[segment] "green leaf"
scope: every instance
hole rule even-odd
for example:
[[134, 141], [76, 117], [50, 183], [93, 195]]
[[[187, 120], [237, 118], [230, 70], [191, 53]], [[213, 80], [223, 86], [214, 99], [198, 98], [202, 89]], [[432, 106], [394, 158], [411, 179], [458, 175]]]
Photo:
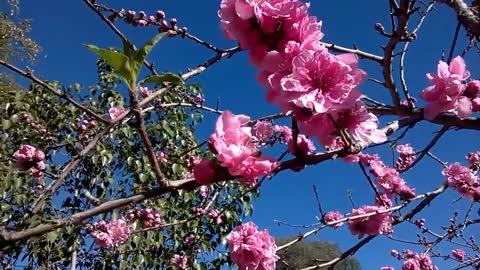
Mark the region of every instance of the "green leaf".
[[139, 82], [140, 85], [144, 84], [153, 83], [157, 84], [164, 83], [171, 83], [175, 85], [183, 84], [184, 82], [182, 78], [181, 77], [170, 72], [167, 72], [160, 75], [155, 75], [149, 76]]
[[141, 67], [143, 63], [147, 56], [153, 48], [166, 34], [165, 32], [156, 35], [150, 40], [145, 43], [144, 46], [137, 51], [135, 57], [135, 63]]
[[111, 50], [99, 48], [93, 45], [85, 45], [85, 47], [94, 52], [98, 55], [110, 65], [122, 78], [128, 85], [136, 81], [136, 76], [133, 76], [132, 69], [129, 59], [125, 54]]
[[57, 238], [58, 235], [57, 232], [54, 231], [54, 232], [47, 233], [47, 238], [50, 242], [54, 242]]
[[124, 43], [124, 52], [130, 60], [131, 66], [131, 75], [136, 79], [145, 60], [147, 56], [153, 48], [160, 40], [166, 33], [159, 33], [150, 40], [145, 43], [144, 46], [136, 51], [133, 50], [133, 45], [129, 43]]

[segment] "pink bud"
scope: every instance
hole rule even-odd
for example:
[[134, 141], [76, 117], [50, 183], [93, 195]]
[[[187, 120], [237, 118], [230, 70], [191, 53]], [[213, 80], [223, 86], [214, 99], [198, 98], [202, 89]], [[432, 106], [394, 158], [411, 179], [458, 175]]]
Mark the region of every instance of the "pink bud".
[[45, 155], [43, 151], [39, 150], [36, 150], [34, 158], [34, 160], [38, 162], [39, 161], [41, 161], [45, 159]]
[[215, 179], [216, 174], [215, 169], [216, 165], [215, 161], [210, 160], [206, 159], [202, 159], [199, 163], [195, 165], [193, 170], [195, 179], [198, 183], [202, 185], [206, 185], [212, 183]]
[[158, 10], [157, 12], [156, 10], [156, 15], [157, 19], [163, 19], [165, 18], [165, 14], [164, 11], [160, 10]]
[[469, 81], [466, 86], [466, 93], [467, 93], [475, 97], [476, 96], [480, 93], [480, 81], [478, 80], [472, 80], [474, 81]]
[[167, 35], [170, 37], [174, 37], [176, 35], [176, 31], [170, 29], [170, 30], [167, 31]]

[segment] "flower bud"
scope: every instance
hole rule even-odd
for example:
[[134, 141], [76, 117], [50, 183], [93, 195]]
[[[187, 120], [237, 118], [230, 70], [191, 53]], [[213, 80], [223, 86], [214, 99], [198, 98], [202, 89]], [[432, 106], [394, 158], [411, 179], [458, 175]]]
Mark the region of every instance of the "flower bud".
[[157, 9], [156, 14], [157, 19], [158, 19], [160, 20], [165, 18], [165, 14], [164, 11], [160, 10], [158, 10]]

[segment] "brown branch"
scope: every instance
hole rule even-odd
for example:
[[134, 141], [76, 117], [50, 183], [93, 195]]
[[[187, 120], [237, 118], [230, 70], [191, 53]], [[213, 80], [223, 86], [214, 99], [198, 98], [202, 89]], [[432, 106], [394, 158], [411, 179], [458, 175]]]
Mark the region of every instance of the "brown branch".
[[439, 132], [438, 130], [438, 132], [426, 147], [421, 151], [419, 155], [409, 166], [399, 172], [405, 172], [411, 169], [412, 168], [422, 160], [430, 151], [436, 144], [444, 134], [448, 131], [449, 127], [447, 126], [443, 126]]
[[[405, 76], [404, 60], [405, 60], [406, 53], [410, 44], [410, 42], [406, 42], [403, 48], [400, 58], [399, 68], [400, 74], [400, 80], [403, 92], [409, 106], [409, 107], [413, 108], [413, 106], [411, 98], [409, 94], [409, 92], [406, 81]], [[416, 28], [412, 31], [411, 35], [416, 35], [416, 34], [420, 29], [427, 16], [433, 9], [435, 2], [436, 1], [432, 1], [428, 6], [426, 11], [422, 14]]]
[[[121, 38], [124, 43], [130, 43], [128, 39], [114, 24], [97, 9], [94, 4], [89, 1], [91, 0], [84, 0], [85, 4], [99, 16], [109, 27], [117, 36]], [[155, 69], [153, 64], [151, 64], [146, 60], [145, 59], [143, 63], [145, 67], [146, 67], [150, 70], [152, 74], [157, 75], [158, 75], [158, 73]], [[132, 45], [134, 50], [138, 49], [137, 48], [133, 43]]]
[[401, 0], [399, 7], [394, 10], [398, 21], [398, 25], [396, 29], [385, 47], [384, 52], [384, 59], [382, 63], [382, 68], [385, 86], [390, 92], [393, 104], [397, 111], [400, 111], [401, 105], [399, 94], [394, 82], [393, 76], [392, 72], [393, 66], [394, 51], [398, 43], [403, 40], [407, 31], [407, 27], [409, 16], [411, 0]]
[[22, 231], [14, 232], [9, 232], [5, 230], [0, 230], [0, 247], [4, 246], [11, 242], [27, 239], [32, 237], [39, 236], [65, 226], [80, 224], [85, 220], [94, 216], [131, 204], [135, 204], [147, 199], [161, 195], [178, 189], [187, 190], [192, 190], [198, 186], [194, 179], [183, 179], [185, 180], [172, 181], [170, 186], [165, 188], [161, 187], [129, 197], [108, 201], [98, 206], [62, 219], [52, 221], [48, 224], [42, 224]]
[[166, 181], [164, 176], [161, 170], [154, 151], [153, 152], [153, 147], [151, 142], [146, 131], [144, 120], [144, 116], [140, 105], [137, 97], [137, 93], [135, 83], [129, 87], [129, 92], [131, 104], [131, 109], [136, 117], [138, 125], [137, 124], [137, 129], [141, 135], [150, 164], [154, 169], [157, 180], [160, 184], [160, 187], [168, 187], [170, 181]]
[[352, 49], [344, 47], [339, 46], [332, 43], [328, 43], [322, 42], [320, 43], [325, 46], [325, 47], [334, 51], [347, 53], [351, 53], [355, 54], [361, 58], [367, 59], [380, 63], [384, 62], [383, 61], [383, 57], [369, 53], [356, 49]]
[[108, 123], [108, 121], [86, 107], [80, 104], [67, 94], [63, 93], [59, 90], [53, 87], [46, 82], [33, 75], [30, 70], [24, 71], [17, 67], [3, 60], [0, 60], [0, 64], [20, 75], [27, 78], [33, 82], [43, 87], [55, 95], [68, 101], [74, 106], [88, 114], [90, 116], [103, 123]]
[[[394, 221], [392, 225], [394, 226], [399, 224], [411, 218], [416, 214], [422, 210], [427, 206], [437, 197], [445, 191], [448, 185], [445, 181], [441, 186], [434, 190], [424, 194], [420, 195], [413, 199], [414, 200], [421, 198], [424, 198], [418, 205], [407, 213], [401, 216]], [[316, 265], [301, 269], [302, 270], [307, 270], [320, 268], [329, 266], [330, 268], [344, 259], [354, 254], [361, 248], [379, 235], [369, 235], [354, 246], [340, 255], [340, 256], [328, 262], [318, 265]], [[389, 208], [390, 209], [398, 208], [398, 210], [408, 205], [411, 201], [409, 202], [405, 202], [401, 205], [395, 207]], [[383, 209], [372, 214], [382, 213]], [[386, 211], [387, 209], [383, 211], [391, 212], [395, 210]], [[345, 222], [345, 218], [341, 220]]]
[[225, 50], [224, 52], [220, 53], [209, 59], [205, 62], [199, 65], [195, 68], [181, 75], [182, 80], [187, 80], [201, 73], [207, 69], [209, 67], [216, 63], [223, 58], [228, 58], [232, 56], [236, 53], [242, 50], [239, 46], [238, 46], [233, 48]]
[[63, 181], [68, 175], [80, 162], [92, 149], [94, 149], [98, 142], [101, 141], [102, 137], [107, 134], [113, 128], [124, 118], [128, 115], [130, 111], [127, 111], [111, 122], [95, 136], [81, 152], [77, 155], [69, 162], [67, 164], [62, 171], [62, 172], [58, 177], [52, 184], [51, 186], [47, 188], [45, 192], [33, 203], [31, 213], [35, 214], [41, 209], [42, 209], [47, 199], [51, 197], [58, 189], [61, 185]]
[[[474, 36], [479, 37], [480, 35], [480, 17], [475, 13], [473, 9], [468, 6], [463, 0], [447, 0], [445, 3], [449, 6], [456, 12], [458, 20], [459, 20], [467, 31]], [[477, 5], [475, 8], [479, 8]]]
[[[423, 109], [414, 109], [413, 112], [409, 113], [407, 118], [403, 119], [416, 119], [418, 123], [418, 121], [425, 120], [435, 124], [443, 125], [451, 127], [455, 127], [461, 129], [480, 130], [480, 118], [475, 118], [471, 117], [463, 120], [458, 118], [455, 114], [451, 113], [443, 113], [439, 115], [433, 120], [428, 120], [423, 118]], [[368, 107], [369, 111], [378, 115], [398, 115], [394, 107], [388, 107], [376, 106], [374, 107]]]

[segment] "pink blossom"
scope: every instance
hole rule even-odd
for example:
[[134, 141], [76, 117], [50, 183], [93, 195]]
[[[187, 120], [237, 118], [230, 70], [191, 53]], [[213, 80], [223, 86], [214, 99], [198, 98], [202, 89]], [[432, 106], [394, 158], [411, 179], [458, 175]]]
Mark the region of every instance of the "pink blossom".
[[274, 135], [274, 130], [273, 126], [270, 122], [266, 121], [257, 121], [253, 127], [252, 131], [252, 135], [255, 141], [258, 142], [262, 142], [270, 138]]
[[395, 168], [400, 171], [404, 171], [410, 168], [413, 164], [416, 158], [414, 149], [408, 144], [404, 144], [406, 145], [398, 145], [396, 148], [397, 152], [401, 154], [400, 155], [398, 159], [396, 160], [395, 164]]
[[403, 263], [402, 270], [422, 270], [418, 261], [414, 259], [409, 259]]
[[217, 121], [215, 132], [210, 138], [210, 145], [216, 155], [216, 159], [221, 166], [227, 168], [229, 172], [232, 176], [242, 176], [241, 183], [252, 185], [256, 183], [256, 180], [259, 176], [271, 173], [277, 164], [272, 158], [264, 157], [257, 151], [256, 144], [253, 143], [251, 129], [247, 124], [250, 118], [244, 115], [234, 115], [228, 111], [224, 111]]
[[392, 257], [397, 258], [399, 257], [399, 252], [397, 250], [393, 249], [392, 249], [390, 253]]
[[126, 109], [121, 107], [113, 107], [109, 109], [109, 116], [111, 120], [112, 120], [118, 117], [123, 113], [127, 110]]
[[[330, 211], [332, 212], [327, 212], [324, 217], [324, 221], [327, 223], [333, 222], [341, 219], [344, 217], [340, 212], [336, 211]], [[340, 222], [333, 225], [331, 225], [335, 230], [343, 225], [343, 222]]]
[[96, 232], [92, 232], [91, 234], [94, 239], [96, 244], [100, 246], [105, 248], [109, 248], [113, 247], [113, 242], [109, 234], [105, 232], [99, 231], [94, 231]]
[[283, 77], [276, 83], [273, 76], [271, 80], [272, 84], [268, 94], [269, 100], [282, 108], [285, 113], [295, 113], [297, 119], [301, 119], [306, 112], [306, 116], [318, 113], [325, 113], [352, 107], [361, 96], [357, 88], [362, 81], [366, 78], [366, 73], [358, 68], [357, 57], [352, 54], [347, 54], [336, 56], [328, 52], [326, 48], [314, 52], [308, 51], [303, 51], [293, 59], [292, 73]]
[[380, 270], [394, 270], [394, 268], [389, 266], [385, 266], [380, 268], [382, 269]]
[[201, 197], [206, 198], [208, 195], [208, 186], [204, 186], [204, 185], [200, 187], [200, 196], [203, 196]]
[[445, 62], [439, 60], [437, 74], [427, 74], [427, 78], [434, 84], [424, 89], [420, 95], [420, 97], [429, 103], [425, 109], [424, 114], [425, 118], [430, 120], [435, 118], [439, 114], [443, 112], [454, 112], [461, 120], [466, 118], [472, 113], [472, 103], [468, 98], [462, 95], [464, 92], [466, 87], [463, 81], [467, 79], [470, 75], [466, 68], [465, 62], [461, 56], [458, 56], [452, 60], [449, 65]]
[[131, 232], [131, 229], [123, 218], [119, 219], [118, 219], [111, 222], [107, 225], [107, 231], [112, 239], [113, 245], [116, 246], [123, 244], [126, 242]]
[[405, 181], [400, 176], [397, 170], [392, 168], [384, 167], [382, 171], [375, 181], [381, 186], [386, 194], [391, 196], [395, 194], [400, 196], [404, 200], [413, 199], [416, 195], [414, 189], [408, 187]]
[[258, 177], [269, 174], [279, 165], [273, 158], [267, 157], [255, 157], [251, 156], [253, 157], [249, 157], [242, 162], [242, 166], [244, 167], [243, 173], [241, 174], [242, 178], [238, 181], [245, 185], [251, 186], [255, 185]]
[[375, 205], [381, 207], [386, 207], [388, 208], [393, 206], [393, 204], [389, 197], [388, 199], [388, 197], [387, 194], [382, 194], [379, 196], [375, 196]]
[[466, 256], [466, 252], [464, 250], [460, 249], [454, 249], [456, 250], [452, 250], [452, 256], [456, 259], [460, 261], [463, 261], [464, 260]]
[[480, 97], [476, 97], [472, 99], [472, 111], [476, 112], [480, 112]]
[[191, 246], [196, 238], [196, 235], [194, 234], [190, 234], [185, 241], [185, 245], [190, 246]]
[[465, 95], [469, 97], [475, 97], [479, 95], [480, 93], [480, 80], [473, 80], [471, 81], [470, 81], [466, 84]]
[[187, 269], [188, 259], [188, 257], [184, 255], [180, 255], [176, 254], [170, 259], [170, 264], [175, 265], [181, 269]]
[[257, 227], [252, 221], [241, 225], [232, 231], [227, 237], [229, 242], [230, 256], [231, 260], [238, 265], [239, 270], [248, 270], [252, 269], [265, 270], [275, 270], [275, 263], [278, 259], [278, 257], [275, 253], [277, 248], [273, 237], [269, 235], [268, 230], [258, 231]]
[[150, 208], [146, 208], [144, 209], [133, 209], [129, 211], [129, 221], [132, 222], [139, 220], [142, 224], [144, 228], [154, 228], [160, 226], [162, 222], [161, 217], [159, 213], [156, 209]]
[[476, 175], [467, 167], [463, 166], [458, 163], [454, 163], [442, 171], [442, 174], [446, 177], [449, 186], [457, 190], [463, 197], [476, 201], [480, 199], [480, 184]]
[[288, 142], [288, 149], [290, 153], [294, 154], [298, 154], [302, 156], [312, 154], [315, 150], [316, 149], [312, 141], [302, 134], [297, 135], [297, 143], [295, 144], [294, 145], [293, 138]]
[[411, 155], [415, 154], [415, 152], [413, 148], [408, 144], [404, 144], [400, 145], [397, 145], [396, 150], [399, 154], [404, 155]]
[[156, 158], [158, 162], [162, 163], [166, 163], [168, 161], [167, 157], [168, 158], [167, 154], [164, 153], [166, 152], [160, 151], [159, 151], [155, 153]]
[[122, 218], [109, 222], [111, 223], [106, 223], [103, 221], [94, 224], [89, 227], [89, 230], [92, 231], [91, 234], [97, 244], [103, 247], [108, 248], [121, 245], [125, 243], [131, 233], [131, 230], [124, 218]]
[[[364, 103], [359, 101], [350, 109], [343, 111], [334, 112], [329, 114], [319, 114], [313, 117], [309, 120], [305, 122], [300, 122], [300, 129], [307, 135], [312, 136], [316, 136], [321, 145], [328, 147], [332, 147], [339, 138], [339, 134], [337, 128], [348, 130], [353, 140], [360, 143], [379, 143], [384, 142], [387, 138], [385, 133], [378, 129], [378, 118], [373, 114], [368, 112]], [[332, 118], [335, 123], [332, 122]]]
[[204, 159], [201, 160], [201, 161], [194, 166], [193, 171], [194, 177], [197, 182], [201, 185], [207, 185], [213, 183], [215, 179], [216, 175], [216, 162], [212, 160]]
[[30, 145], [21, 145], [19, 149], [14, 153], [14, 157], [16, 162], [15, 164], [18, 169], [23, 170], [30, 170], [32, 176], [37, 180], [41, 179], [42, 171], [45, 170], [46, 166], [44, 162], [45, 156], [44, 152]]
[[429, 255], [425, 254], [418, 254], [410, 250], [406, 250], [402, 251], [402, 255], [398, 254], [397, 250], [393, 255], [394, 250], [392, 250], [392, 256], [396, 257], [397, 259], [401, 259], [405, 260], [402, 267], [402, 270], [438, 270], [438, 268], [434, 265], [433, 264]]
[[45, 157], [44, 153], [40, 150], [38, 150], [34, 147], [30, 145], [21, 145], [19, 149], [14, 153], [14, 157], [16, 162], [16, 167], [22, 170], [26, 170], [32, 167], [36, 166], [37, 163], [42, 161]]
[[[386, 234], [390, 234], [392, 231], [392, 225], [393, 219], [390, 213], [381, 213], [370, 216], [349, 220], [349, 228], [352, 234], [357, 235], [358, 233], [358, 238], [362, 238], [366, 234], [371, 235]], [[370, 213], [374, 213], [384, 209], [383, 207], [373, 206], [364, 206], [357, 209], [353, 209], [351, 212], [351, 217], [363, 215]]]
[[321, 23], [317, 22], [316, 17], [308, 17], [307, 12], [309, 5], [297, 0], [268, 0], [264, 1], [250, 0], [222, 0], [219, 15], [221, 19], [221, 26], [224, 30], [227, 38], [238, 40], [242, 49], [249, 50], [251, 62], [255, 65], [263, 68], [265, 62], [269, 63], [264, 66], [279, 68], [286, 63], [289, 64], [288, 57], [284, 53], [289, 42], [294, 43], [295, 51], [302, 49], [315, 49], [321, 46], [318, 41], [324, 36], [321, 30]]
[[208, 213], [208, 216], [212, 217], [215, 221], [216, 224], [218, 225], [223, 223], [223, 221], [219, 211], [215, 209], [210, 209]]
[[292, 130], [288, 127], [287, 126], [283, 126], [275, 125], [274, 128], [275, 132], [281, 133], [280, 134], [280, 141], [283, 143], [287, 144], [291, 141], [293, 140]]
[[139, 87], [140, 92], [142, 96], [143, 97], [145, 98], [149, 96], [153, 93], [152, 91], [147, 88], [149, 87]]
[[480, 165], [480, 151], [476, 151], [478, 152], [469, 153], [466, 158], [468, 161], [470, 165], [470, 166], [474, 166], [479, 167]]

